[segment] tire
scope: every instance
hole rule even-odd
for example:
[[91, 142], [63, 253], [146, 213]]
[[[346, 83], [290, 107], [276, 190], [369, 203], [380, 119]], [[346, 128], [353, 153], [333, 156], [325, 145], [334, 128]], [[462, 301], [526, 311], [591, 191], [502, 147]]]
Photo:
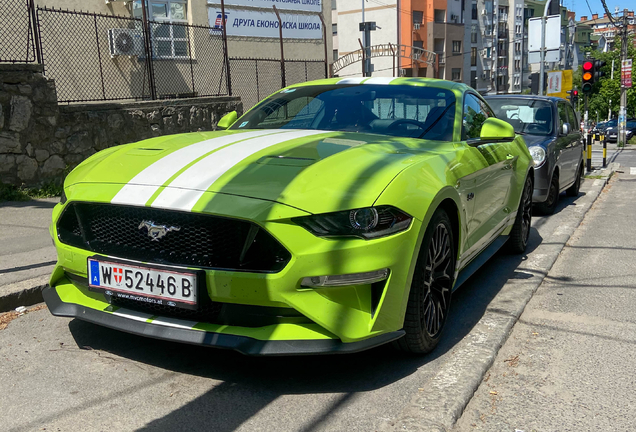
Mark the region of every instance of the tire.
[[581, 165], [578, 171], [576, 179], [574, 183], [570, 188], [566, 189], [566, 194], [571, 197], [575, 197], [579, 195], [580, 187], [583, 174], [583, 166]]
[[519, 206], [517, 210], [517, 214], [507, 243], [507, 248], [510, 253], [517, 254], [521, 254], [525, 252], [527, 245], [530, 231], [530, 227], [532, 215], [532, 201], [533, 183], [532, 179], [529, 175], [526, 179]]
[[446, 212], [442, 209], [438, 209], [434, 214], [425, 232], [417, 262], [409, 295], [404, 325], [405, 336], [394, 342], [395, 347], [406, 352], [416, 354], [425, 354], [431, 352], [439, 342], [448, 314], [450, 303], [456, 263], [456, 249], [453, 236], [452, 224]]
[[555, 173], [552, 177], [548, 193], [548, 196], [545, 202], [536, 204], [536, 208], [538, 212], [543, 215], [551, 215], [555, 212], [559, 199], [559, 176]]

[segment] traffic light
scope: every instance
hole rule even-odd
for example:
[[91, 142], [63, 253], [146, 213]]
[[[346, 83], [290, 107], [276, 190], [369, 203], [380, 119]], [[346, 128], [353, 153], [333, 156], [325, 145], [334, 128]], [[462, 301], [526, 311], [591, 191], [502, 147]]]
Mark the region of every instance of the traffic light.
[[594, 62], [593, 72], [594, 76], [594, 82], [598, 82], [602, 76], [603, 77], [605, 74], [605, 72], [601, 71], [601, 68], [606, 65], [606, 61], [596, 60]]
[[578, 90], [572, 90], [567, 92], [570, 94], [570, 100], [573, 106], [574, 105], [578, 102]]
[[583, 63], [582, 70], [583, 68], [582, 79], [582, 91], [585, 93], [590, 93], [592, 90], [592, 86], [594, 82], [594, 63], [588, 60]]

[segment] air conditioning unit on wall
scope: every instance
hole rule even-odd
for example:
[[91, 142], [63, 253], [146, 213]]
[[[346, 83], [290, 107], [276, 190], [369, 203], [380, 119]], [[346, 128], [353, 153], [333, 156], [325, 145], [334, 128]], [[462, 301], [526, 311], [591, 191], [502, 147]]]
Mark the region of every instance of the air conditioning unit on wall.
[[420, 28], [421, 24], [419, 23], [414, 23], [413, 26], [414, 26], [414, 30], [420, 30]]
[[141, 30], [124, 28], [114, 28], [108, 30], [110, 52], [111, 56], [144, 56], [144, 50], [143, 35]]

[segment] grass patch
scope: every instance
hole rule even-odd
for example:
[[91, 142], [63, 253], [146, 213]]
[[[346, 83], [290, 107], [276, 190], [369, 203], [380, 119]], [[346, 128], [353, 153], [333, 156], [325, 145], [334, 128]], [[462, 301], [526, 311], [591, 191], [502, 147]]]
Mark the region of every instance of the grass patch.
[[26, 187], [17, 187], [17, 186], [0, 183], [0, 202], [7, 201], [28, 201], [32, 199], [56, 197], [61, 195], [63, 188], [62, 186], [55, 183], [50, 183], [46, 184], [41, 187], [32, 188]]
[[607, 176], [599, 175], [585, 175], [585, 178], [588, 179], [602, 179], [606, 177]]

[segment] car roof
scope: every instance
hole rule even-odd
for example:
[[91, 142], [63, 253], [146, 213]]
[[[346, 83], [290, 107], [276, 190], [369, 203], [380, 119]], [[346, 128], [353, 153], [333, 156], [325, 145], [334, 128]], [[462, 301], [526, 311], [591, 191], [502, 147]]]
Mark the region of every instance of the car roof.
[[548, 96], [531, 95], [511, 94], [507, 94], [505, 95], [484, 95], [483, 97], [488, 100], [489, 99], [531, 99], [536, 100], [556, 102], [561, 101], [569, 102], [568, 100], [560, 97]]
[[345, 84], [359, 85], [370, 84], [408, 85], [412, 86], [431, 87], [452, 90], [457, 90], [462, 91], [473, 90], [471, 87], [463, 83], [454, 82], [440, 79], [415, 77], [400, 77], [396, 78], [384, 77], [367, 78], [361, 77], [337, 77], [310, 81], [291, 85], [286, 88], [295, 88], [307, 86]]

